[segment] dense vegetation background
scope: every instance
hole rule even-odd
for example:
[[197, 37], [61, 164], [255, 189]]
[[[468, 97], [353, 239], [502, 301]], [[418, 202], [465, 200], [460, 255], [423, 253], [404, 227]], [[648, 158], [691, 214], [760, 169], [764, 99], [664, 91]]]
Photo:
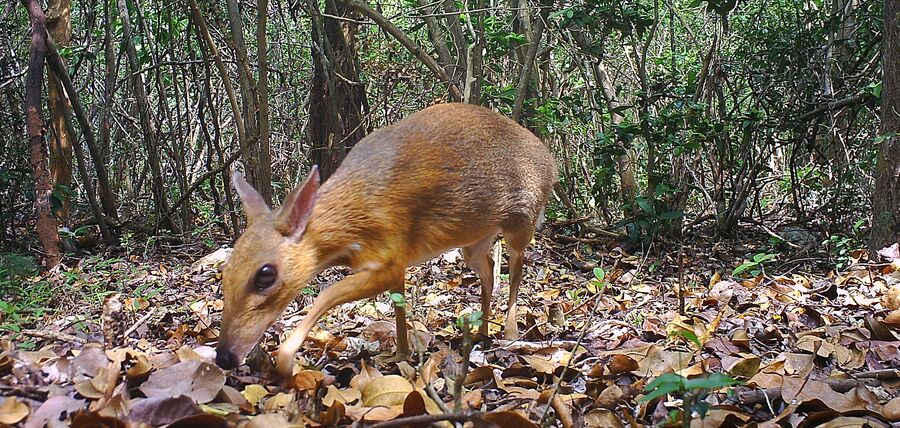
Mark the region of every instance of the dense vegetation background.
[[[227, 178], [237, 162], [269, 199], [277, 202], [313, 163], [323, 164], [326, 176], [348, 149], [366, 133], [433, 103], [463, 100], [482, 104], [516, 117], [546, 141], [558, 155], [562, 172], [553, 217], [590, 216], [608, 225], [623, 226], [631, 239], [644, 240], [660, 232], [670, 237], [702, 225], [722, 236], [734, 236], [744, 226], [763, 223], [774, 229], [789, 223], [799, 225], [819, 239], [861, 239], [870, 224], [876, 154], [886, 135], [879, 130], [884, 3], [877, 1], [657, 1], [564, 3], [418, 2], [371, 4], [324, 2], [227, 2], [196, 4], [184, 2], [50, 2], [48, 28], [65, 62], [93, 137], [90, 152], [83, 142], [85, 131], [62, 104], [55, 108], [56, 78], [44, 86], [51, 96], [48, 134], [50, 200], [54, 217], [71, 231], [99, 221], [88, 207], [91, 193], [113, 240], [132, 232], [190, 240], [214, 228], [232, 236], [240, 226]], [[25, 71], [32, 37], [25, 7], [10, 7], [3, 25], [1, 133], [11, 137], [0, 149], [0, 197], [2, 201], [0, 243], [10, 251], [33, 254], [35, 180], [30, 165], [29, 140], [20, 137], [25, 127]]]

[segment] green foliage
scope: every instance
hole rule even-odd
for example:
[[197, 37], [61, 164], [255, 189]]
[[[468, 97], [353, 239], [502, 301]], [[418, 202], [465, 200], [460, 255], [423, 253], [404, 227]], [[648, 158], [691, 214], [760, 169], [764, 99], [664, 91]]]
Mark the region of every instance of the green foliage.
[[481, 326], [483, 322], [483, 311], [476, 311], [466, 315], [462, 315], [457, 318], [455, 323], [457, 328], [462, 331], [468, 331], [473, 328], [477, 328]]
[[408, 305], [405, 299], [404, 293], [390, 292], [389, 296], [395, 307], [404, 308]]
[[764, 263], [774, 260], [776, 256], [775, 254], [761, 253], [757, 253], [751, 259], [744, 262], [733, 270], [732, 275], [733, 276], [737, 277], [746, 272], [752, 276], [756, 276], [764, 272]]
[[[667, 373], [658, 377], [646, 385], [644, 391], [645, 395], [638, 400], [642, 402], [651, 401], [671, 394], [682, 398], [682, 405], [680, 410], [682, 427], [690, 427], [691, 416], [695, 411], [703, 419], [710, 408], [709, 403], [702, 401], [709, 392], [723, 388], [742, 384], [743, 383], [723, 373], [711, 373], [705, 376], [691, 379], [672, 373]], [[677, 421], [677, 412], [669, 415], [672, 422]]]
[[17, 332], [21, 330], [22, 326], [42, 317], [55, 292], [47, 281], [30, 281], [29, 278], [37, 274], [40, 268], [32, 257], [11, 253], [0, 253], [0, 331]]

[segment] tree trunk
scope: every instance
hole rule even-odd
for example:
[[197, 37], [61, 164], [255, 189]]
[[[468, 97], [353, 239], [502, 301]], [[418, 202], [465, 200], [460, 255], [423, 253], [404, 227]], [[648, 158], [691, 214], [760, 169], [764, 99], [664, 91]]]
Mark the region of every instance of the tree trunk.
[[23, 0], [22, 2], [28, 11], [32, 26], [32, 38], [25, 85], [26, 132], [30, 140], [30, 161], [34, 174], [36, 225], [36, 230], [45, 254], [45, 267], [50, 268], [56, 266], [61, 258], [56, 220], [52, 215], [50, 207], [51, 186], [45, 151], [41, 99], [44, 66], [47, 47], [46, 43], [47, 31], [45, 17], [37, 0]]
[[512, 119], [518, 122], [521, 122], [523, 108], [525, 99], [529, 91], [531, 76], [535, 60], [544, 32], [544, 20], [539, 16], [540, 12], [536, 16], [536, 21], [533, 25], [530, 33], [528, 49], [520, 73], [517, 85], [516, 95], [512, 111]]
[[270, 147], [268, 77], [268, 72], [266, 28], [267, 22], [268, 0], [258, 0], [257, 50], [258, 50], [258, 138], [256, 147], [257, 171], [257, 182], [260, 193], [267, 202], [272, 203], [272, 171]]
[[868, 247], [873, 259], [877, 251], [900, 241], [900, 0], [885, 0], [884, 11], [884, 34], [882, 50], [883, 62], [882, 113], [882, 134], [885, 138], [881, 143], [876, 169], [872, 206], [873, 212], [872, 228]]
[[[50, 179], [53, 187], [62, 186], [72, 190], [73, 172], [73, 153], [72, 140], [74, 136], [69, 134], [66, 126], [65, 113], [69, 107], [64, 96], [56, 90], [60, 87], [57, 77], [52, 73], [48, 73], [48, 86], [50, 121], [50, 137], [49, 141], [50, 165]], [[71, 6], [70, 0], [50, 0], [46, 16], [47, 30], [51, 38], [60, 46], [64, 47], [69, 45], [72, 33], [70, 20]], [[71, 192], [57, 192], [57, 197], [61, 198], [61, 202], [55, 211], [55, 216], [65, 224], [71, 205]]]
[[[351, 22], [321, 17], [316, 2], [309, 2], [313, 18], [312, 37], [313, 80], [310, 89], [310, 109], [309, 134], [313, 152], [312, 159], [319, 167], [322, 180], [326, 180], [337, 168], [350, 148], [367, 134], [368, 130], [364, 122], [369, 111], [364, 85], [359, 80], [359, 66], [356, 52], [355, 39], [357, 24]], [[334, 16], [348, 16], [349, 12], [345, 6], [326, 0], [325, 13]], [[342, 79], [334, 78], [337, 73]]]
[[122, 26], [127, 59], [132, 76], [132, 84], [140, 119], [140, 123], [143, 135], [143, 139], [148, 158], [150, 169], [152, 193], [157, 215], [171, 230], [177, 231], [178, 227], [168, 214], [169, 212], [168, 205], [164, 191], [165, 187], [161, 170], [159, 143], [155, 126], [151, 113], [134, 42], [130, 18], [125, 0], [117, 1]]

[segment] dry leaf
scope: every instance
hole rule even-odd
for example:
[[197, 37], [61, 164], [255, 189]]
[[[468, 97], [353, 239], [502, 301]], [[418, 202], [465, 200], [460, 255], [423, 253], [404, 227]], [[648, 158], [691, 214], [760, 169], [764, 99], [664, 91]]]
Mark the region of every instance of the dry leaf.
[[406, 379], [397, 375], [387, 375], [376, 379], [368, 383], [362, 391], [362, 405], [371, 407], [376, 406], [392, 406], [402, 404], [409, 393], [413, 391], [413, 385]]
[[202, 410], [195, 404], [193, 399], [185, 395], [176, 396], [143, 398], [139, 398], [132, 401], [129, 419], [155, 426], [170, 424], [180, 419], [190, 416], [202, 413]]
[[896, 422], [900, 421], [900, 397], [895, 397], [885, 404], [882, 411], [885, 417], [892, 422]]
[[247, 385], [241, 393], [251, 406], [256, 407], [261, 399], [268, 395], [269, 391], [261, 385], [257, 384], [250, 384], [252, 385]]
[[65, 396], [57, 396], [48, 399], [35, 411], [25, 424], [25, 428], [42, 428], [49, 420], [59, 420], [61, 415], [64, 413], [72, 414], [77, 411], [83, 409], [85, 403], [84, 401]]
[[327, 392], [322, 401], [324, 405], [329, 407], [333, 405], [333, 403], [338, 402], [344, 404], [350, 404], [360, 399], [361, 397], [361, 392], [354, 388], [349, 388], [341, 390], [332, 384], [327, 387]]
[[483, 415], [482, 419], [496, 425], [500, 428], [537, 428], [537, 425], [521, 414], [515, 411], [503, 411], [499, 412], [493, 412]]
[[587, 428], [624, 428], [625, 426], [616, 414], [609, 410], [605, 409], [594, 409], [584, 415], [584, 426]]
[[169, 397], [183, 394], [189, 396], [199, 403], [206, 403], [214, 399], [225, 383], [225, 374], [219, 367], [203, 362], [189, 360], [177, 364], [168, 368], [156, 371], [150, 377], [139, 389], [148, 397]]
[[9, 396], [0, 405], [0, 424], [14, 425], [24, 419], [29, 413], [29, 409], [27, 405], [21, 402], [15, 397]]

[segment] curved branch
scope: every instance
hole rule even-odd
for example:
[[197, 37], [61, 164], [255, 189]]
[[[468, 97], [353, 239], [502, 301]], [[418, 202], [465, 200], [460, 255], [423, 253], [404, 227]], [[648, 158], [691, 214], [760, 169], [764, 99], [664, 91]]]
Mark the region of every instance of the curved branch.
[[447, 84], [450, 94], [454, 101], [460, 101], [463, 99], [462, 94], [459, 89], [440, 65], [405, 33], [395, 25], [386, 17], [368, 5], [368, 4], [358, 0], [337, 0], [342, 3], [349, 9], [355, 10], [369, 18], [391, 35], [407, 49], [412, 54], [417, 58], [433, 73], [441, 80]]

